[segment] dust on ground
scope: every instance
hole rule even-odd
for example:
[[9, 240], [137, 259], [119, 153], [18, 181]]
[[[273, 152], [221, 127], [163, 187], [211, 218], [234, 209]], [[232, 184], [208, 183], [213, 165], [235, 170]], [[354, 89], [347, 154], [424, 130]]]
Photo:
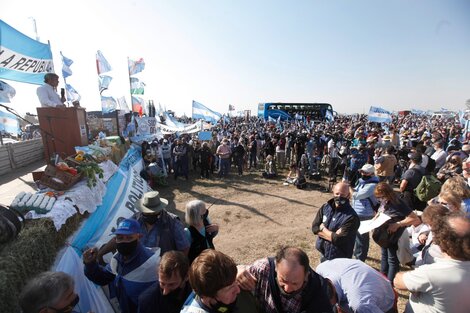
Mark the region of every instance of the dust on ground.
[[[308, 189], [301, 190], [292, 185], [283, 186], [283, 179], [287, 173], [282, 172], [277, 179], [263, 179], [260, 172], [245, 172], [242, 177], [232, 173], [229, 178], [219, 179], [216, 174], [210, 179], [202, 179], [194, 174], [189, 180], [168, 178], [168, 186], [157, 188], [161, 196], [169, 200], [169, 211], [177, 213], [184, 222], [185, 205], [188, 201], [196, 199], [204, 201], [209, 209], [209, 216], [212, 222], [220, 225], [219, 233], [214, 240], [215, 248], [229, 255], [239, 264], [249, 264], [258, 259], [274, 255], [278, 248], [285, 245], [300, 247], [308, 254], [312, 268], [319, 264], [320, 254], [314, 247], [316, 238], [311, 231], [311, 224], [317, 211], [332, 195], [326, 191], [327, 182], [310, 182]], [[375, 268], [380, 270], [380, 248], [371, 240], [369, 255], [366, 263]], [[399, 293], [399, 311], [402, 312], [408, 297], [407, 293]]]

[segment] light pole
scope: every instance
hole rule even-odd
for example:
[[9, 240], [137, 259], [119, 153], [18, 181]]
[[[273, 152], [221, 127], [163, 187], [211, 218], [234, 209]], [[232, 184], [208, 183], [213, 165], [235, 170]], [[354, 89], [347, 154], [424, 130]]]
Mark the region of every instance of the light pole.
[[33, 23], [33, 27], [35, 34], [37, 42], [38, 41], [40, 40], [40, 39], [38, 35], [37, 28], [36, 19], [33, 17], [29, 17], [29, 19], [31, 19]]

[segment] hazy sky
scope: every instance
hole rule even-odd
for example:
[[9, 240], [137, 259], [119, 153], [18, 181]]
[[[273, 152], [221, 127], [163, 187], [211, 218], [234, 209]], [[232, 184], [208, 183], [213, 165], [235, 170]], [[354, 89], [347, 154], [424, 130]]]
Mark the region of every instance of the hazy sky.
[[[341, 1], [305, 1], [153, 0], [89, 0], [60, 0], [1, 1], [0, 19], [29, 36], [35, 37], [32, 17], [36, 20], [38, 34], [42, 42], [51, 42], [56, 72], [61, 74], [60, 51], [75, 62], [71, 67], [73, 75], [66, 80], [82, 95], [81, 103], [88, 111], [101, 110], [95, 59], [96, 51], [100, 49], [113, 68], [111, 89], [105, 94], [117, 98], [124, 95], [130, 105], [127, 59], [144, 58], [147, 68], [137, 76], [147, 84], [145, 98], [182, 114], [191, 114], [191, 101], [196, 100], [221, 113], [227, 112], [230, 103], [238, 110], [249, 109], [255, 114], [258, 102], [329, 102], [338, 113], [366, 113], [371, 105], [396, 110], [415, 108], [437, 110], [442, 107], [453, 110], [461, 109], [470, 97], [470, 1], [463, 0]], [[8, 81], [18, 92], [11, 105], [20, 113], [33, 112], [39, 104], [35, 92], [37, 86]]]

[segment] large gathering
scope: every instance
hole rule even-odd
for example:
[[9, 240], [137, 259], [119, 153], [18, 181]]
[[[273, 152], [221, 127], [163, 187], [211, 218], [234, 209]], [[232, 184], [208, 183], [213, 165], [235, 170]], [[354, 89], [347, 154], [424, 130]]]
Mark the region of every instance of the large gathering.
[[244, 1], [138, 0], [102, 1], [19, 0], [2, 2], [0, 14], [0, 313], [470, 313], [470, 0], [426, 1], [380, 1], [264, 0]]
[[[122, 312], [397, 312], [398, 291], [409, 291], [405, 312], [467, 312], [470, 287], [470, 191], [469, 187], [470, 167], [468, 136], [457, 115], [436, 116], [402, 112], [394, 115], [391, 123], [370, 122], [367, 115], [339, 115], [332, 121], [317, 122], [307, 119], [267, 121], [257, 117], [221, 118], [211, 130], [210, 140], [200, 140], [196, 134], [168, 135], [139, 143], [143, 165], [140, 175], [154, 189], [135, 202], [136, 214], [120, 221], [107, 244], [82, 251], [85, 278], [99, 286], [106, 286], [110, 297], [116, 299], [116, 308]], [[157, 191], [165, 180], [183, 181], [198, 179], [227, 182], [253, 173], [264, 179], [312, 193], [313, 186], [321, 186], [321, 192], [331, 195], [329, 200], [321, 205], [310, 224], [315, 240], [315, 248], [321, 263], [313, 269], [305, 251], [300, 247], [285, 245], [251, 264], [236, 264], [230, 255], [217, 251], [217, 235], [224, 230], [210, 218], [208, 204], [198, 199], [187, 201], [183, 220], [167, 210], [168, 202]], [[24, 312], [72, 312], [80, 297], [74, 289], [74, 278], [63, 272], [44, 272], [24, 286], [19, 302]], [[378, 244], [381, 253], [380, 268], [374, 268], [365, 263], [371, 244]], [[366, 223], [379, 222], [378, 226], [368, 229]], [[112, 257], [104, 258], [111, 251]]]

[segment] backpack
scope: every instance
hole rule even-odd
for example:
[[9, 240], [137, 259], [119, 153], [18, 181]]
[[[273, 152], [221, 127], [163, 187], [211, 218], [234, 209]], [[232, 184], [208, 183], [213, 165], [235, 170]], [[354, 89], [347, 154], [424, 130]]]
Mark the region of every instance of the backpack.
[[440, 192], [442, 185], [442, 184], [435, 176], [431, 175], [423, 175], [422, 179], [418, 185], [414, 190], [414, 192], [416, 196], [420, 201], [425, 202], [437, 196]]

